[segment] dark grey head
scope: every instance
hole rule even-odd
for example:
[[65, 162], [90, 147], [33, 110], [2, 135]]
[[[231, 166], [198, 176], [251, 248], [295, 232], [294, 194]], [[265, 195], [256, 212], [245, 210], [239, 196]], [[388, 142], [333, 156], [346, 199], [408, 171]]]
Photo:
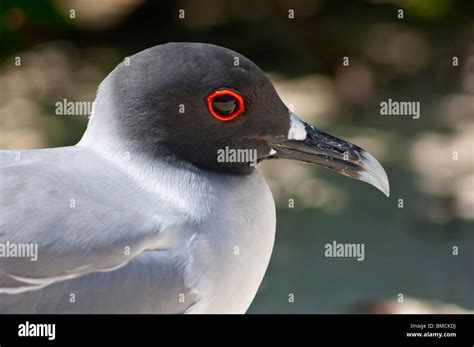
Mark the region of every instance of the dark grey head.
[[271, 158], [289, 158], [313, 163], [327, 167], [348, 176], [369, 182], [388, 194], [388, 182], [384, 170], [374, 158], [357, 146], [331, 136], [299, 120], [282, 102], [270, 81], [259, 67], [240, 54], [215, 45], [199, 43], [170, 43], [150, 48], [134, 55], [120, 64], [116, 68], [101, 85], [96, 102], [96, 112], [87, 130], [94, 136], [101, 136], [89, 128], [108, 127], [113, 136], [126, 143], [135, 150], [154, 158], [166, 160], [183, 160], [200, 169], [232, 174], [250, 174], [258, 161]]

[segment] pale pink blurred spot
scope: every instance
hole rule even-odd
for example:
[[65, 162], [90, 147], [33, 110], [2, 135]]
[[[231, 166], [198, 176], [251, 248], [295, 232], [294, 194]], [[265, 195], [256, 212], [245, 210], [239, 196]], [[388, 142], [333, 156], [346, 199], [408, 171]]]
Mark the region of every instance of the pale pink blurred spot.
[[335, 79], [336, 88], [339, 96], [345, 102], [361, 106], [365, 105], [373, 99], [375, 93], [374, 88], [374, 80], [371, 72], [369, 66], [361, 62], [351, 60], [349, 66], [344, 66], [337, 69]]

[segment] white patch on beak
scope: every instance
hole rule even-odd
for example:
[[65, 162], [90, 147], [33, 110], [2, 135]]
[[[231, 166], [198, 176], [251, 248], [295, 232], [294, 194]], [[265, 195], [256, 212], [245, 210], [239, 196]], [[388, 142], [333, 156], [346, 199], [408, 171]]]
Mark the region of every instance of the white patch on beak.
[[304, 123], [294, 114], [290, 111], [290, 128], [289, 130], [287, 139], [290, 140], [303, 140], [306, 138], [307, 134]]
[[278, 152], [272, 148], [271, 149], [269, 153], [270, 156], [275, 154]]

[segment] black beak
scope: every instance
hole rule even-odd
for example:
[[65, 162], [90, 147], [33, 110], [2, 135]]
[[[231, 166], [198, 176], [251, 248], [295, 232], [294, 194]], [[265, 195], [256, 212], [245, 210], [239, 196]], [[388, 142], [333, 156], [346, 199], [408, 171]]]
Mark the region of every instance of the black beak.
[[325, 133], [316, 128], [305, 123], [300, 120], [295, 115], [291, 114], [291, 127], [288, 136], [265, 138], [268, 145], [276, 151], [270, 155], [274, 158], [292, 159], [314, 164], [328, 168], [341, 174], [355, 179], [367, 182], [380, 190], [388, 197], [389, 195], [389, 182], [385, 171], [379, 162], [369, 153], [363, 149], [353, 144]]

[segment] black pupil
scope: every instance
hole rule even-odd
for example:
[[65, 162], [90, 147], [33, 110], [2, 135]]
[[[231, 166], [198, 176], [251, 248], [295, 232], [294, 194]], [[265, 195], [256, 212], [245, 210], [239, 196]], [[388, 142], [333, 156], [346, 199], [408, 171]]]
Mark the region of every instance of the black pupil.
[[219, 96], [215, 96], [212, 100], [212, 105], [214, 110], [218, 115], [223, 116], [228, 116], [232, 114], [235, 110], [237, 106], [237, 101], [233, 96], [229, 95], [217, 95]]

